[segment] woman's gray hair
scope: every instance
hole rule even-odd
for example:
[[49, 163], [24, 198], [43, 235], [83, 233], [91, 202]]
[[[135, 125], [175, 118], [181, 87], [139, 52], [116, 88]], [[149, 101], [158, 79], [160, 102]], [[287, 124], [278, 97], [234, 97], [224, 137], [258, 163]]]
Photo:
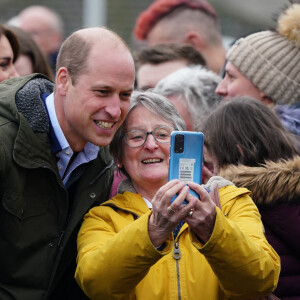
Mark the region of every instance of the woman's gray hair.
[[222, 79], [219, 75], [201, 66], [189, 66], [177, 70], [161, 80], [154, 89], [154, 91], [163, 95], [166, 97], [175, 96], [182, 100], [191, 115], [195, 129], [200, 131], [204, 120], [221, 101], [222, 97], [215, 94], [216, 88]]
[[[133, 109], [139, 106], [143, 106], [150, 111], [159, 116], [177, 130], [185, 130], [186, 128], [185, 123], [173, 104], [165, 97], [161, 95], [150, 90], [141, 92], [139, 91], [134, 91], [131, 96], [130, 104], [129, 109], [123, 123], [117, 131], [110, 145], [110, 152], [119, 163], [123, 166], [122, 157], [122, 152], [124, 144], [122, 141], [124, 134], [126, 131], [127, 120]], [[128, 176], [128, 175], [122, 166], [121, 170], [124, 174]]]

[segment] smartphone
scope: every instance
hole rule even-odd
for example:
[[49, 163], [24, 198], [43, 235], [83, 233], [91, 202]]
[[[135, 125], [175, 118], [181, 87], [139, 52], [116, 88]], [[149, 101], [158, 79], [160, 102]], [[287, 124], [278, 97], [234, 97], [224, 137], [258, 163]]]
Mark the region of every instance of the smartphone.
[[[204, 136], [202, 132], [182, 131], [173, 131], [171, 134], [170, 148], [169, 161], [169, 175], [168, 177], [169, 181], [173, 179], [178, 179], [185, 182], [192, 181], [201, 184], [202, 171], [203, 151]], [[198, 194], [192, 190], [189, 192], [198, 198], [200, 198]], [[173, 202], [176, 197], [176, 195], [172, 198], [171, 202]], [[186, 201], [182, 203], [187, 203]]]

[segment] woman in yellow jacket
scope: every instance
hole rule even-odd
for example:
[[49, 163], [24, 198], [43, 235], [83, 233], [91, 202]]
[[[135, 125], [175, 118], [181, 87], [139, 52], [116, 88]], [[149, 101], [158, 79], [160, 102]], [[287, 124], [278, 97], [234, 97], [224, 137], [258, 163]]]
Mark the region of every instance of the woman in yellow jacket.
[[[183, 299], [202, 299], [206, 300], [223, 299], [251, 299], [268, 295], [275, 289], [280, 271], [279, 257], [265, 239], [260, 215], [247, 190], [243, 188], [238, 188], [218, 177], [214, 177], [207, 183], [206, 188], [190, 181], [187, 185], [177, 180], [168, 182], [168, 167], [169, 145], [171, 130], [184, 130], [184, 123], [173, 105], [166, 98], [151, 92], [135, 92], [132, 97], [129, 111], [124, 123], [117, 133], [111, 147], [117, 166], [129, 177], [119, 185], [119, 193], [115, 197], [99, 206], [91, 209], [85, 218], [78, 236], [78, 254], [75, 278], [86, 294], [92, 299], [140, 299], [144, 300]], [[189, 193], [190, 187], [200, 195], [200, 201]], [[177, 194], [177, 198], [170, 204], [171, 198]], [[183, 205], [185, 199], [188, 203]]]

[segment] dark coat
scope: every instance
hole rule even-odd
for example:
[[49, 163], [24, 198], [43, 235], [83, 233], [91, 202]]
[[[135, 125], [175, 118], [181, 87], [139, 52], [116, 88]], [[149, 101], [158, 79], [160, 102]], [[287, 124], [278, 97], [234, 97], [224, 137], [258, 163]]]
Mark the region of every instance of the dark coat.
[[221, 175], [235, 183], [239, 187], [247, 187], [251, 192], [251, 197], [256, 204], [260, 212], [265, 229], [267, 239], [281, 258], [281, 272], [277, 288], [274, 294], [282, 299], [300, 299], [300, 157], [298, 156], [293, 159], [276, 163], [269, 161], [266, 165], [259, 167], [247, 167], [245, 166], [231, 167], [221, 172]]
[[51, 151], [49, 136], [49, 119], [44, 105], [39, 94], [52, 92], [53, 84], [41, 75], [32, 75], [5, 81], [0, 84], [0, 218], [1, 222], [0, 231], [0, 299], [38, 300], [43, 299], [82, 299], [86, 298], [74, 279], [77, 252], [76, 245], [77, 234], [84, 215], [90, 208], [102, 202], [108, 198], [109, 190], [112, 180], [112, 160], [107, 148], [100, 148], [98, 157], [84, 166], [85, 170], [78, 180], [67, 189], [63, 184], [58, 171], [55, 155]]

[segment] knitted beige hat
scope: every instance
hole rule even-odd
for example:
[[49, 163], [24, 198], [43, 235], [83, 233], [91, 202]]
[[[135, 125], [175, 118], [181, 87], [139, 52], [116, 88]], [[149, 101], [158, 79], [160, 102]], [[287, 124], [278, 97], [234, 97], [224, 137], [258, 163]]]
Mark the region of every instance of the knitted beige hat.
[[279, 104], [291, 104], [300, 101], [300, 4], [293, 4], [278, 18], [278, 26], [276, 31], [264, 31], [252, 34], [244, 38], [239, 39], [227, 52], [227, 60], [234, 64], [251, 82], [275, 102]]

